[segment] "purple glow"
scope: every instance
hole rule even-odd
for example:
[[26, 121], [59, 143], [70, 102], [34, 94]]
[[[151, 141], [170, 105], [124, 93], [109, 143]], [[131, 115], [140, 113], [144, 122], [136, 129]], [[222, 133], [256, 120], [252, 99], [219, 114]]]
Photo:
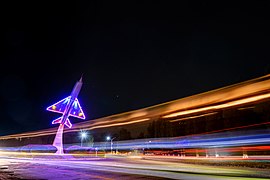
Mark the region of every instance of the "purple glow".
[[85, 116], [83, 112], [79, 102], [77, 98], [76, 98], [72, 106], [72, 110], [70, 116], [77, 117], [75, 118], [85, 119]]
[[52, 121], [52, 125], [53, 124], [61, 123], [62, 119], [62, 117], [60, 117]]
[[64, 125], [71, 129], [72, 125], [68, 117], [71, 116], [82, 119], [85, 119], [85, 116], [82, 110], [79, 102], [77, 98], [78, 95], [80, 91], [82, 84], [82, 77], [74, 86], [70, 96], [69, 96], [46, 108], [46, 110], [62, 114], [62, 116], [52, 121], [52, 124], [60, 124], [54, 140], [53, 144], [57, 149], [56, 155], [57, 154], [63, 154], [63, 133]]
[[68, 103], [69, 103], [71, 96], [69, 96], [65, 98], [52, 105], [48, 107], [47, 108], [46, 110], [54, 112], [63, 114]]
[[[52, 105], [48, 107], [47, 108], [46, 110], [53, 112], [59, 113], [63, 114], [65, 111], [66, 107], [70, 101], [71, 96], [69, 96], [65, 98]], [[85, 117], [84, 112], [83, 112], [79, 102], [77, 98], [76, 98], [72, 105], [72, 108], [69, 115], [77, 118], [84, 119], [85, 119]], [[55, 124], [54, 122], [53, 124]]]
[[[71, 96], [69, 96], [65, 98], [50, 106], [45, 110], [47, 110], [53, 112], [64, 114], [71, 99]], [[85, 116], [83, 112], [79, 102], [77, 98], [76, 98], [73, 103], [69, 112], [68, 116], [71, 116], [82, 119], [85, 119]], [[63, 123], [68, 127], [71, 128], [72, 126], [68, 118], [64, 121], [66, 122], [62, 122], [63, 116], [52, 121], [52, 124]]]
[[60, 155], [64, 154], [63, 149], [63, 135], [64, 125], [62, 124], [60, 124], [57, 131], [53, 144], [53, 147], [54, 145], [57, 149], [57, 150], [56, 154]]
[[[57, 124], [62, 123], [62, 118], [64, 117], [60, 117], [52, 121], [52, 124]], [[71, 128], [72, 126], [72, 125], [69, 119], [67, 118], [64, 124], [68, 127]]]
[[68, 127], [71, 128], [72, 126], [72, 125], [69, 119], [67, 118], [64, 124]]

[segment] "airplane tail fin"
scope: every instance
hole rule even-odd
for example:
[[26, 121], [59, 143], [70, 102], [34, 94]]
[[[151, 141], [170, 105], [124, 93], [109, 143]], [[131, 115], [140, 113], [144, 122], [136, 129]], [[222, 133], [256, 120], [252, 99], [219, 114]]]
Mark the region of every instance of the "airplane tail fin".
[[67, 118], [65, 123], [64, 124], [69, 128], [73, 127], [72, 126], [72, 125], [69, 120], [68, 118]]
[[61, 123], [62, 119], [62, 117], [60, 117], [52, 121], [52, 125], [53, 124]]
[[[57, 124], [62, 123], [62, 117], [60, 117], [52, 121], [52, 124]], [[64, 124], [69, 128], [73, 127], [72, 126], [72, 125], [69, 119], [67, 118]]]

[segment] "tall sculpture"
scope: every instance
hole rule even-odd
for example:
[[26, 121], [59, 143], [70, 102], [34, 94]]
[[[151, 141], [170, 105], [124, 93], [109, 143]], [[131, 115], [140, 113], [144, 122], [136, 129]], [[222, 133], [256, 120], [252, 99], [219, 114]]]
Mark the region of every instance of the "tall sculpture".
[[57, 149], [56, 155], [57, 154], [64, 154], [63, 149], [63, 134], [64, 126], [66, 126], [71, 129], [72, 125], [68, 117], [71, 116], [82, 119], [85, 119], [85, 116], [82, 110], [79, 102], [77, 98], [83, 83], [82, 82], [82, 76], [79, 81], [77, 81], [71, 93], [71, 95], [60, 101], [48, 107], [47, 110], [50, 111], [63, 114], [62, 115], [62, 116], [52, 121], [52, 124], [60, 124], [54, 140], [53, 144]]

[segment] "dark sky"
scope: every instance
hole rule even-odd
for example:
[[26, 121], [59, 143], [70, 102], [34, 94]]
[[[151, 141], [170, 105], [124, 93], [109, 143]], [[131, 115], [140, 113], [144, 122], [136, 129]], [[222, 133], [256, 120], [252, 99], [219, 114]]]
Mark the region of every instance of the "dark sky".
[[[92, 119], [137, 109], [169, 101], [229, 85], [261, 76], [270, 73], [270, 38], [269, 13], [270, 6], [267, 1], [238, 3], [211, 3], [192, 1], [178, 1], [178, 3], [169, 3], [165, 1], [149, 1], [142, 3], [131, 1], [118, 2], [114, 1], [93, 1], [86, 3], [58, 3], [45, 1], [33, 3], [28, 3], [24, 1], [12, 2], [1, 5], [1, 34], [0, 109], [1, 113], [0, 128], [0, 135], [16, 133], [52, 127], [51, 121], [60, 115], [45, 111], [46, 107], [69, 95], [75, 83], [83, 73], [83, 87], [78, 97], [88, 119]], [[72, 123], [81, 122], [72, 117]]]

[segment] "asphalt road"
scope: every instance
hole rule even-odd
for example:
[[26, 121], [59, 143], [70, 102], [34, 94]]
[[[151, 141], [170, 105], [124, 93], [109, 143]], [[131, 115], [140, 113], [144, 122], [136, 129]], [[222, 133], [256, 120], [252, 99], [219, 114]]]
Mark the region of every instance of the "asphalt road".
[[203, 165], [185, 164], [177, 162], [171, 162], [148, 160], [137, 158], [93, 158], [85, 159], [65, 158], [67, 159], [59, 158], [25, 158], [3, 157], [0, 157], [0, 180], [19, 179], [52, 180], [56, 179], [59, 180], [102, 179], [106, 180], [117, 179], [123, 180], [136, 179], [176, 179], [199, 180], [238, 179], [269, 179], [270, 177], [268, 170], [258, 170], [243, 168], [236, 168], [207, 166]]

